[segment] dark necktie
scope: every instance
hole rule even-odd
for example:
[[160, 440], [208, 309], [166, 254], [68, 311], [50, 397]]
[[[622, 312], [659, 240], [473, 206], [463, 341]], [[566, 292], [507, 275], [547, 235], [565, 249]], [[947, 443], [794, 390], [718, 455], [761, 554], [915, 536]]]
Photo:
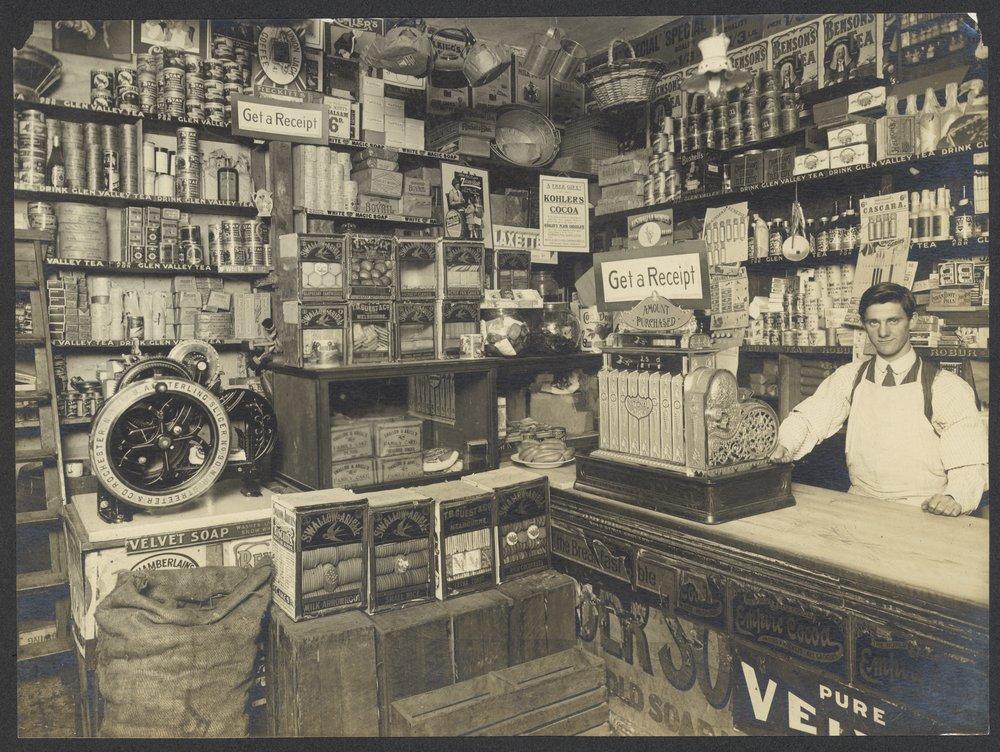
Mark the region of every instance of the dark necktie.
[[885, 376], [882, 383], [882, 386], [895, 386], [896, 384], [891, 366], [887, 366]]

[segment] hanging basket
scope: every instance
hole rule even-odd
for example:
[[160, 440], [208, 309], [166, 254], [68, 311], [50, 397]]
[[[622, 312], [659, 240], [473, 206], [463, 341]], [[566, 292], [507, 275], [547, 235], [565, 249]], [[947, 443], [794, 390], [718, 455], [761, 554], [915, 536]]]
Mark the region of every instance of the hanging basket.
[[[636, 58], [633, 47], [625, 40], [615, 39], [610, 44], [608, 50], [608, 62], [585, 72], [580, 77], [580, 81], [588, 87], [597, 108], [601, 111], [609, 111], [625, 105], [647, 102], [659, 77], [666, 71], [666, 65], [659, 61]], [[622, 60], [614, 61], [614, 49], [620, 43], [627, 47], [630, 57]]]
[[560, 135], [558, 130], [546, 116], [533, 108], [521, 105], [507, 105], [498, 110], [495, 129], [496, 135], [491, 146], [493, 153], [501, 159], [511, 164], [532, 167], [546, 166], [555, 159], [559, 151]]

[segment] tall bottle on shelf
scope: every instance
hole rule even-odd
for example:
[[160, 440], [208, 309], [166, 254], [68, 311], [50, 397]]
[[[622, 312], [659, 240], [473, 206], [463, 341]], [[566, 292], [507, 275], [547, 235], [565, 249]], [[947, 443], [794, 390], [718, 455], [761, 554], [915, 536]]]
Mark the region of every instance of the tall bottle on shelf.
[[860, 220], [854, 208], [854, 200], [853, 196], [848, 196], [847, 205], [843, 217], [843, 231], [842, 250], [847, 251], [857, 250], [859, 244], [860, 224]]
[[828, 218], [825, 216], [821, 216], [818, 222], [815, 239], [815, 252], [820, 255], [824, 255], [828, 253], [829, 249]]
[[949, 236], [950, 227], [949, 214], [949, 207], [947, 199], [947, 189], [944, 187], [939, 187], [936, 192], [936, 201], [932, 217], [932, 240], [937, 241], [946, 240]]
[[917, 221], [917, 235], [914, 239], [919, 242], [925, 242], [931, 240], [933, 227], [932, 223], [933, 219], [933, 195], [929, 189], [922, 189], [921, 194], [920, 209]]
[[939, 113], [939, 121], [938, 125], [939, 137], [945, 137], [950, 127], [963, 113], [964, 109], [963, 105], [958, 102], [958, 82], [948, 82], [945, 87], [945, 104], [943, 108]]
[[910, 236], [911, 242], [918, 242], [920, 239], [920, 221], [919, 217], [921, 208], [920, 195], [916, 190], [910, 193], [910, 211], [909, 215], [910, 229]]
[[834, 208], [828, 226], [828, 250], [835, 253], [840, 252], [843, 248], [844, 235], [839, 200], [834, 200]]
[[52, 148], [49, 157], [47, 168], [47, 173], [50, 186], [57, 188], [64, 188], [66, 185], [66, 173], [65, 160], [61, 144], [59, 135], [54, 135]]
[[928, 87], [925, 92], [923, 106], [918, 119], [919, 147], [921, 152], [929, 152], [935, 150], [941, 135], [939, 105], [936, 94], [933, 87]]

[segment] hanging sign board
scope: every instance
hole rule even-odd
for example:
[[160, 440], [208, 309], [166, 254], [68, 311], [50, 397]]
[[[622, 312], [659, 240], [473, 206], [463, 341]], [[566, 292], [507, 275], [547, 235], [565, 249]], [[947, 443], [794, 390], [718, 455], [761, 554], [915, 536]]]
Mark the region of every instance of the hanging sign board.
[[502, 225], [493, 225], [493, 248], [499, 250], [537, 251], [539, 246], [540, 230], [536, 228], [508, 226]]
[[539, 176], [539, 186], [540, 250], [563, 252], [588, 253], [590, 249], [589, 230], [589, 205], [588, 182], [586, 178], [566, 178], [547, 176]]
[[902, 238], [909, 227], [909, 216], [906, 190], [894, 193], [863, 198], [859, 201], [860, 219], [860, 244], [895, 240]]
[[235, 135], [305, 144], [328, 145], [328, 113], [325, 105], [302, 102], [271, 100], [234, 93], [232, 100], [232, 130]]
[[707, 310], [711, 305], [707, 259], [703, 241], [683, 241], [667, 246], [660, 246], [649, 249], [633, 249], [595, 254], [594, 263], [597, 303], [601, 310], [630, 310], [654, 293], [688, 310]]

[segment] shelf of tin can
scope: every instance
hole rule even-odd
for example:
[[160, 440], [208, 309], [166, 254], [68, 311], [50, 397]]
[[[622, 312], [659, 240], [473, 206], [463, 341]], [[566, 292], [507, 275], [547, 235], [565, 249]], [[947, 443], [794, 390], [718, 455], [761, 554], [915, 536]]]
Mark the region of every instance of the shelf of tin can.
[[48, 390], [42, 389], [27, 391], [15, 391], [13, 395], [15, 403], [29, 402], [40, 403], [46, 402], [50, 400], [51, 394]]
[[[170, 348], [181, 342], [188, 341], [188, 339], [138, 340], [65, 340], [53, 339], [52, 344], [53, 349], [68, 350], [84, 350], [105, 351], [126, 350], [131, 349], [133, 343], [137, 344], [141, 350], [157, 348]], [[233, 348], [248, 347], [254, 345], [256, 341], [241, 339], [211, 339], [199, 338], [203, 341], [217, 348]]]
[[386, 150], [406, 157], [448, 161], [456, 161], [460, 156], [437, 151], [391, 146], [352, 139], [347, 139], [336, 137], [329, 137], [330, 146], [361, 150], [369, 148]]
[[342, 212], [338, 211], [322, 212], [302, 207], [295, 207], [294, 211], [305, 213], [311, 218], [322, 219], [335, 219], [348, 220], [353, 219], [358, 221], [377, 222], [392, 224], [409, 224], [416, 225], [437, 226], [441, 224], [439, 220], [432, 218], [414, 217], [399, 215], [383, 215], [368, 213], [346, 211]]
[[155, 114], [127, 112], [115, 107], [105, 108], [86, 103], [44, 97], [37, 100], [15, 99], [14, 104], [17, 110], [36, 109], [63, 120], [86, 121], [108, 124], [130, 123], [142, 120], [144, 132], [168, 135], [174, 135], [177, 128], [184, 127], [193, 127], [198, 129], [202, 138], [209, 140], [252, 145], [254, 141], [253, 137], [241, 136], [233, 134], [230, 127], [223, 124], [200, 120], [166, 117]]
[[183, 200], [112, 191], [92, 191], [81, 189], [60, 189], [49, 186], [40, 186], [23, 183], [14, 183], [14, 197], [31, 200], [88, 203], [110, 207], [141, 206], [154, 206], [180, 209], [191, 213], [254, 217], [257, 213], [256, 205], [250, 202], [233, 202], [204, 200]]
[[699, 207], [717, 206], [735, 198], [750, 198], [757, 195], [766, 195], [794, 185], [810, 185], [857, 176], [873, 175], [889, 170], [901, 170], [920, 165], [925, 166], [937, 163], [947, 163], [957, 156], [965, 156], [989, 148], [986, 142], [978, 142], [972, 145], [905, 156], [893, 157], [852, 166], [831, 169], [780, 179], [743, 188], [686, 194], [669, 201], [624, 211], [591, 216], [591, 224], [598, 225], [625, 222], [629, 216], [682, 206]]
[[50, 258], [45, 261], [46, 267], [57, 268], [80, 269], [112, 274], [151, 274], [235, 277], [244, 276], [267, 276], [272, 269], [266, 267], [248, 266], [221, 269], [205, 265], [161, 263], [147, 264], [134, 262], [111, 261], [84, 259]]

